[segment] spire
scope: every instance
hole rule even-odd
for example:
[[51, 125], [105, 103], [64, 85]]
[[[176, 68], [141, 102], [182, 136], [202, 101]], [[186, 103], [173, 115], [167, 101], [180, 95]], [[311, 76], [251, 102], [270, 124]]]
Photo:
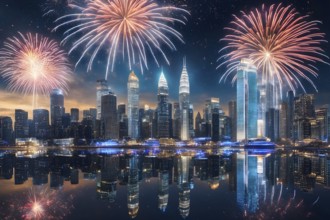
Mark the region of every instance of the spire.
[[131, 73], [129, 75], [129, 80], [134, 80], [139, 81], [139, 80], [135, 73], [133, 72], [135, 71], [131, 71]]
[[184, 57], [183, 60], [183, 67], [180, 79], [179, 94], [184, 93], [188, 93], [188, 94], [190, 93], [190, 89], [188, 73], [186, 67], [186, 57]]
[[186, 68], [186, 56], [184, 56], [183, 59], [183, 68]]
[[168, 88], [168, 85], [165, 77], [163, 72], [162, 70], [159, 80], [158, 87], [161, 88], [159, 87], [164, 87]]

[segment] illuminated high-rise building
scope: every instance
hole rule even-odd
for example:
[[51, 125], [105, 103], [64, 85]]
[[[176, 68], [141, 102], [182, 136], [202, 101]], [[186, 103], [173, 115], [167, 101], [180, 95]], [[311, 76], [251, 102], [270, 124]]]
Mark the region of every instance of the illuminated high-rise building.
[[162, 72], [159, 80], [158, 87], [158, 98], [157, 119], [157, 131], [158, 135], [156, 135], [160, 138], [169, 138], [169, 118], [168, 99], [169, 91], [167, 82], [163, 72]]
[[190, 138], [195, 137], [194, 124], [194, 109], [192, 104], [190, 104], [189, 107], [189, 134]]
[[77, 108], [71, 108], [70, 113], [71, 113], [70, 118], [71, 116], [71, 122], [75, 123], [79, 121], [79, 109]]
[[28, 112], [25, 111], [20, 109], [15, 109], [15, 123], [14, 127], [15, 133], [15, 138], [25, 138], [29, 136], [28, 116]]
[[200, 137], [201, 135], [201, 127], [203, 120], [202, 120], [200, 112], [198, 112], [195, 118], [195, 137]]
[[34, 109], [33, 112], [34, 133], [34, 136], [39, 139], [43, 139], [48, 138], [49, 126], [49, 111], [45, 109]]
[[250, 138], [256, 138], [258, 129], [257, 123], [258, 119], [258, 113], [257, 90], [257, 68], [253, 65], [251, 60], [246, 59], [242, 59], [240, 64], [237, 70], [237, 140], [239, 141], [246, 140]]
[[105, 95], [102, 96], [101, 101], [101, 107], [102, 134], [103, 138], [110, 139], [118, 139], [119, 135], [117, 109], [117, 98], [115, 94], [111, 92], [109, 94]]
[[51, 119], [52, 133], [53, 137], [57, 138], [61, 138], [62, 134], [62, 116], [63, 116], [65, 112], [64, 105], [64, 98], [63, 91], [60, 89], [53, 89], [50, 95], [50, 107]]
[[287, 138], [293, 140], [294, 134], [293, 126], [294, 122], [294, 95], [293, 91], [289, 91], [287, 94], [287, 128]]
[[97, 80], [96, 96], [97, 100], [96, 106], [97, 112], [96, 119], [99, 120], [101, 119], [101, 98], [104, 94], [105, 95], [109, 94], [110, 90], [110, 89], [108, 85], [106, 80]]
[[13, 127], [12, 126], [12, 119], [10, 117], [4, 116], [0, 116], [0, 139], [7, 142], [9, 144], [11, 144], [12, 140]]
[[181, 133], [180, 124], [181, 123], [180, 116], [180, 104], [177, 102], [176, 101], [173, 105], [174, 110], [173, 123], [173, 134], [174, 138], [179, 139], [181, 137]]
[[236, 141], [238, 139], [236, 138], [237, 132], [237, 120], [236, 101], [230, 101], [229, 104], [229, 114], [231, 125], [231, 139], [232, 141]]
[[320, 137], [322, 141], [328, 141], [328, 108], [321, 108], [317, 110], [316, 111], [316, 120], [319, 121], [320, 125]]
[[139, 138], [139, 80], [133, 71], [129, 75], [127, 87], [128, 91], [128, 134], [132, 139], [136, 139]]
[[181, 111], [180, 117], [181, 123], [181, 140], [189, 140], [190, 138], [189, 119], [189, 103], [190, 89], [188, 73], [186, 67], [186, 60], [184, 57], [183, 67], [180, 80], [179, 93], [180, 113]]

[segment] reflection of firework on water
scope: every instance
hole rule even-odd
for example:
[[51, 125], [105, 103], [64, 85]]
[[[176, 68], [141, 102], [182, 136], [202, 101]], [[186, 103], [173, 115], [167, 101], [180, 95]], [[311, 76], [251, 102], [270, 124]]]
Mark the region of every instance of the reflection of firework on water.
[[308, 75], [317, 77], [317, 69], [314, 65], [318, 62], [325, 63], [324, 59], [327, 58], [320, 44], [327, 41], [324, 38], [325, 33], [321, 33], [318, 26], [320, 22], [315, 20], [311, 21], [307, 21], [308, 16], [302, 16], [291, 6], [284, 7], [280, 4], [274, 5], [267, 8], [263, 5], [261, 10], [256, 9], [248, 13], [243, 12], [241, 17], [234, 16], [231, 27], [226, 28], [230, 33], [221, 40], [227, 44], [220, 52], [225, 54], [218, 59], [223, 61], [219, 67], [226, 64], [227, 70], [220, 80], [225, 80], [230, 74], [235, 73], [241, 59], [248, 58], [252, 60], [257, 67], [259, 72], [262, 76], [264, 82], [274, 81], [278, 81], [280, 86], [284, 83], [294, 91], [298, 87], [304, 88], [300, 80], [302, 78], [306, 80], [316, 88], [312, 80]]
[[112, 72], [113, 70], [117, 55], [121, 53], [123, 60], [128, 59], [129, 68], [132, 69], [132, 64], [140, 64], [141, 72], [144, 67], [148, 67], [147, 57], [151, 56], [158, 66], [157, 52], [169, 63], [161, 44], [165, 45], [170, 49], [174, 50], [177, 49], [169, 37], [173, 37], [183, 42], [181, 34], [169, 25], [178, 22], [184, 24], [185, 17], [179, 18], [172, 17], [175, 12], [189, 13], [184, 9], [172, 6], [160, 6], [151, 0], [93, 0], [88, 3], [84, 10], [80, 13], [66, 15], [58, 19], [57, 22], [62, 22], [55, 29], [55, 30], [63, 26], [72, 25], [65, 33], [64, 43], [70, 39], [75, 39], [70, 52], [71, 52], [79, 47], [83, 47], [83, 51], [81, 56], [77, 63], [78, 64], [86, 54], [91, 53], [87, 69], [91, 70], [92, 64], [100, 49], [104, 47], [108, 49], [106, 75], [106, 79], [110, 68]]
[[[286, 218], [290, 219], [291, 216], [294, 216], [296, 218], [304, 218], [312, 215], [310, 210], [306, 210], [306, 206], [308, 206], [304, 200], [300, 198], [296, 198], [296, 190], [294, 190], [292, 194], [284, 193], [287, 196], [283, 196], [282, 191], [284, 190], [282, 184], [279, 192], [275, 194], [275, 186], [273, 186], [270, 194], [270, 200], [265, 197], [263, 201], [261, 199], [260, 201], [258, 209], [255, 213], [249, 213], [247, 209], [243, 214], [245, 218], [250, 219], [282, 219]], [[319, 196], [312, 205], [313, 206], [319, 201]]]
[[89, 0], [47, 0], [41, 5], [43, 12], [44, 10], [44, 16], [56, 16], [56, 17], [64, 15], [68, 10], [69, 9], [76, 9], [80, 10], [84, 9], [82, 7], [84, 3], [88, 1]]
[[61, 191], [51, 190], [46, 187], [39, 188], [35, 187], [28, 192], [23, 195], [24, 196], [20, 195], [19, 198], [15, 199], [10, 206], [10, 210], [8, 212], [6, 211], [7, 216], [2, 216], [3, 219], [27, 219], [25, 220], [34, 219], [62, 219], [69, 214], [73, 206], [72, 207], [73, 195], [67, 196], [63, 200], [62, 198]]
[[67, 91], [69, 86], [67, 84], [70, 79], [72, 71], [71, 70], [70, 65], [65, 52], [61, 50], [58, 43], [40, 35], [29, 33], [25, 35], [19, 33], [19, 35], [11, 38], [8, 38], [0, 52], [0, 68], [2, 76], [3, 76], [8, 84], [7, 87], [10, 91], [19, 92], [26, 94], [33, 94], [33, 99], [37, 95], [41, 94], [48, 95], [52, 89], [57, 88]]

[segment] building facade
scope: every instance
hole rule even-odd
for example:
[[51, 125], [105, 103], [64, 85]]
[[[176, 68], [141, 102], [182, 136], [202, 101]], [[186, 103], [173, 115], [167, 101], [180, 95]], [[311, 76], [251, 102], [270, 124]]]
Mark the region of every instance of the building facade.
[[138, 139], [139, 137], [139, 80], [136, 75], [132, 72], [131, 72], [128, 79], [127, 90], [128, 88], [128, 134], [130, 138], [134, 139]]
[[168, 85], [165, 77], [163, 72], [162, 72], [159, 80], [158, 87], [158, 98], [157, 119], [157, 137], [162, 138], [168, 138], [170, 137], [169, 130], [169, 119], [168, 98], [169, 93], [168, 89]]
[[117, 115], [117, 98], [115, 94], [111, 92], [110, 93], [101, 97], [101, 129], [102, 137], [106, 139], [118, 139], [119, 137], [119, 133]]
[[237, 127], [237, 140], [240, 141], [246, 140], [250, 138], [256, 138], [258, 129], [257, 123], [258, 119], [258, 112], [257, 89], [257, 68], [253, 65], [251, 60], [246, 59], [242, 59], [240, 64], [237, 70]]
[[106, 80], [97, 80], [96, 95], [96, 113], [96, 119], [99, 120], [101, 119], [101, 98], [104, 94], [105, 95], [109, 94], [110, 90], [110, 89]]
[[184, 57], [183, 67], [180, 79], [179, 94], [180, 112], [180, 116], [181, 124], [180, 122], [181, 132], [181, 140], [189, 140], [190, 138], [189, 117], [189, 112], [190, 100], [189, 102], [190, 94], [190, 89], [188, 73], [186, 67], [186, 61]]

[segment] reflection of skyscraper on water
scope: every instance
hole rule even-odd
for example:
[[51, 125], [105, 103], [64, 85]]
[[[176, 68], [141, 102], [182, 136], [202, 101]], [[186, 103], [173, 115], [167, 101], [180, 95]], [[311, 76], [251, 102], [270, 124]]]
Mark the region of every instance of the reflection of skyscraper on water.
[[161, 211], [165, 212], [167, 207], [169, 196], [169, 172], [165, 170], [160, 172], [159, 173], [159, 185], [158, 202], [158, 206]]
[[179, 197], [179, 210], [182, 217], [185, 218], [189, 216], [190, 210], [190, 189], [193, 188], [192, 177], [192, 170], [193, 172], [192, 165], [191, 156], [181, 156], [178, 161], [178, 177]]
[[128, 158], [128, 176], [127, 195], [127, 200], [128, 210], [129, 216], [134, 219], [137, 215], [139, 210], [139, 192], [138, 173], [138, 156], [134, 155], [133, 155]]
[[237, 196], [236, 197], [239, 208], [243, 211], [247, 211], [250, 213], [254, 213], [258, 210], [259, 204], [259, 199], [263, 197], [264, 201], [266, 199], [265, 196], [267, 195], [266, 190], [264, 169], [265, 163], [265, 156], [249, 155], [245, 153], [238, 153], [236, 163], [237, 172], [236, 183]]
[[212, 155], [208, 156], [208, 181], [209, 187], [213, 190], [217, 189], [219, 187], [220, 173], [220, 159], [219, 155]]
[[241, 210], [244, 210], [245, 206], [245, 181], [246, 165], [245, 163], [246, 157], [245, 153], [238, 153], [237, 155], [236, 166], [237, 170], [236, 175], [237, 175], [236, 180], [236, 192], [237, 192], [236, 196], [236, 200], [238, 205]]
[[100, 174], [98, 179], [97, 188], [97, 197], [100, 199], [106, 199], [110, 201], [110, 202], [114, 202], [116, 197], [117, 189], [116, 187], [117, 183], [119, 168], [119, 157], [116, 155], [103, 155], [101, 159], [101, 167]]

